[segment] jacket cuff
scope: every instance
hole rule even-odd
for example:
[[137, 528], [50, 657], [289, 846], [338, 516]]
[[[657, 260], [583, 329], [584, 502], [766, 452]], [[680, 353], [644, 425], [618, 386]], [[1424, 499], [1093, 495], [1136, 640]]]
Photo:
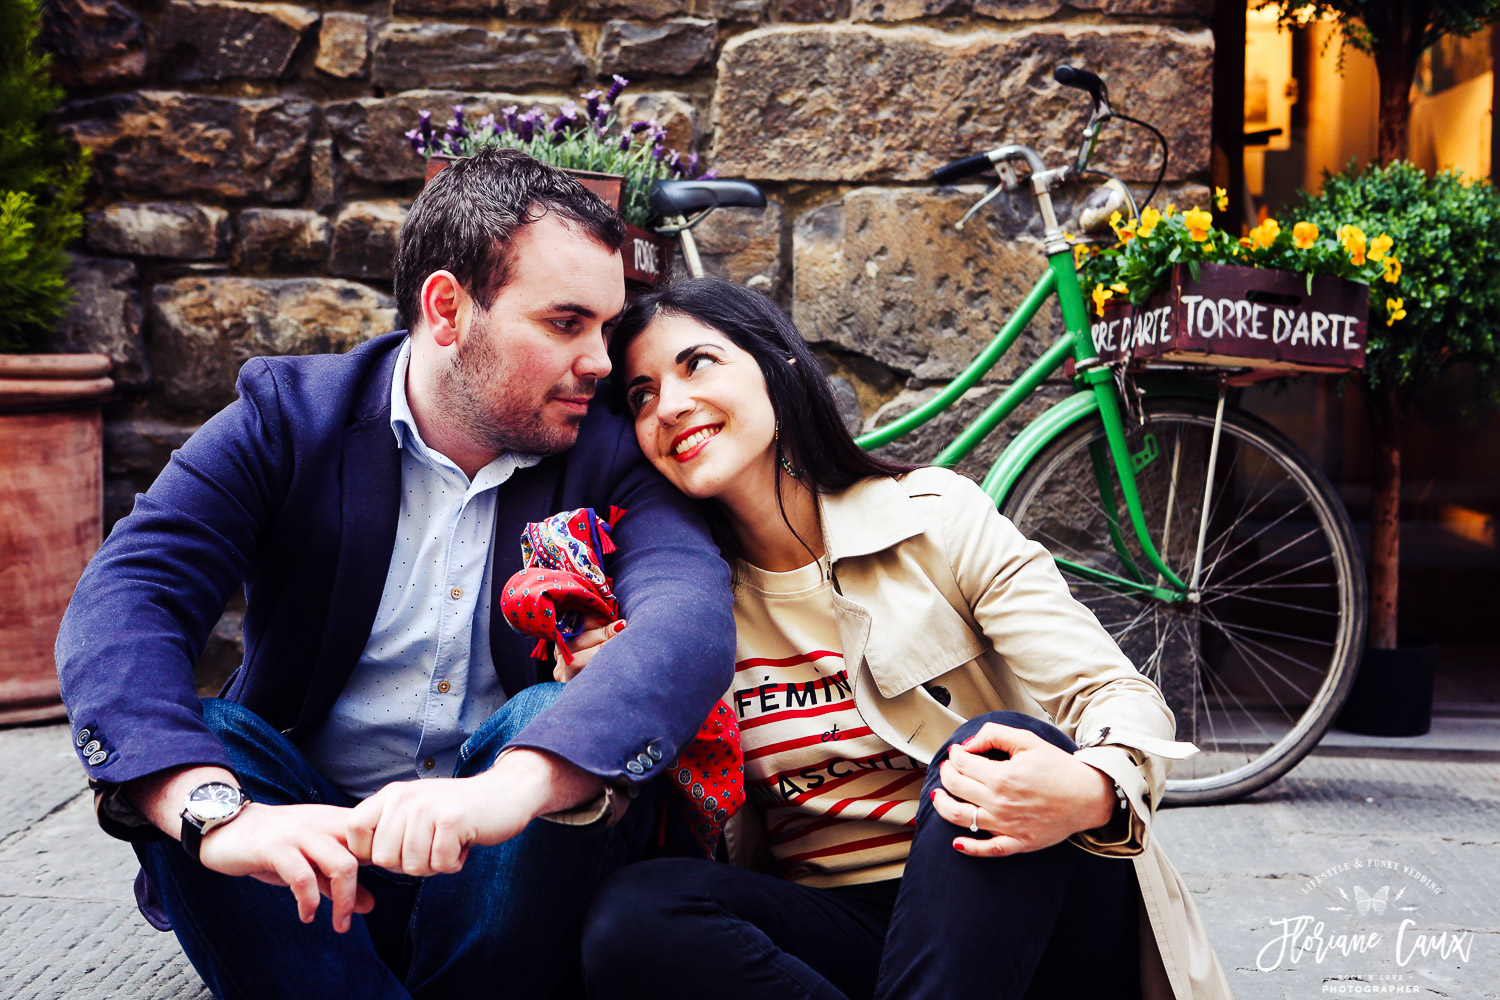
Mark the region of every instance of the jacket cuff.
[[1092, 746], [1078, 749], [1073, 756], [1104, 773], [1125, 796], [1128, 809], [1117, 812], [1110, 822], [1103, 827], [1078, 833], [1069, 839], [1091, 853], [1115, 857], [1128, 857], [1143, 854], [1148, 842], [1150, 820], [1153, 814], [1153, 798], [1139, 764], [1131, 751], [1119, 746]]

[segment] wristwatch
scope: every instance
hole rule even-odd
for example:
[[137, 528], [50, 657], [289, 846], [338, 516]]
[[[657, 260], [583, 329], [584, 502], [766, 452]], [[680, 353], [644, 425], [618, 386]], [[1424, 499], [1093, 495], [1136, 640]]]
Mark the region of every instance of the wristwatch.
[[186, 852], [195, 860], [199, 860], [202, 838], [212, 830], [234, 819], [251, 799], [244, 790], [222, 781], [210, 781], [194, 787], [188, 794], [182, 815], [181, 842]]

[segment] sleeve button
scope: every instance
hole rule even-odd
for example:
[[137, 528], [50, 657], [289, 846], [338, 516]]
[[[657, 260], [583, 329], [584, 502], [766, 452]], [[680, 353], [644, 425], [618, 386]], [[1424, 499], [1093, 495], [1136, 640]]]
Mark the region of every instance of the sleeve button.
[[654, 743], [648, 746], [647, 751], [653, 761], [661, 761], [663, 757], [663, 753], [659, 746]]
[[103, 749], [99, 740], [92, 740], [82, 748], [84, 755], [91, 756]]
[[81, 749], [89, 740], [92, 734], [90, 729], [84, 728], [78, 731], [75, 740], [75, 745]]
[[98, 766], [104, 763], [108, 756], [107, 752], [101, 749], [91, 754], [88, 759], [88, 763], [92, 766]]
[[638, 760], [633, 759], [626, 762], [626, 769], [633, 774], [639, 775], [644, 772], [644, 768]]

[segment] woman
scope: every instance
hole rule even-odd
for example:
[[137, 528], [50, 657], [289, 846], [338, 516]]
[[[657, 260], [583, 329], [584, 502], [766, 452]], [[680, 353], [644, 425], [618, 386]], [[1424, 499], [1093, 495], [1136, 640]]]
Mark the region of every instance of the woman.
[[[976, 485], [948, 470], [900, 467], [863, 454], [845, 430], [825, 376], [788, 317], [760, 294], [714, 279], [698, 279], [643, 297], [626, 310], [611, 340], [614, 371], [644, 454], [679, 490], [708, 503], [726, 556], [736, 569], [737, 672], [728, 700], [739, 714], [751, 802], [764, 822], [772, 874], [695, 859], [655, 860], [625, 869], [606, 885], [589, 917], [583, 961], [593, 996], [866, 997], [1229, 997], [1229, 990], [1184, 887], [1148, 831], [1165, 776], [1160, 758], [1186, 756], [1158, 689], [1138, 673], [1068, 588], [1043, 548], [1022, 538]], [[732, 829], [731, 854], [747, 854], [745, 830]]]

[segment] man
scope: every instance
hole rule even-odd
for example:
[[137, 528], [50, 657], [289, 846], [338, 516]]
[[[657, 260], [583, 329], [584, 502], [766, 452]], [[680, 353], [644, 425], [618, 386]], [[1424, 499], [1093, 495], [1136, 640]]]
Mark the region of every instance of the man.
[[[448, 167], [421, 193], [401, 231], [395, 281], [398, 309], [411, 331], [378, 337], [342, 356], [253, 359], [239, 375], [239, 399], [200, 428], [111, 534], [83, 576], [60, 632], [56, 655], [74, 732], [106, 831], [133, 842], [143, 868], [136, 896], [156, 927], [170, 927], [217, 996], [459, 996], [479, 985], [489, 995], [544, 997], [573, 974], [581, 916], [594, 886], [651, 832], [650, 787], [616, 825], [625, 804], [665, 769], [728, 684], [734, 648], [728, 574], [696, 512], [640, 458], [629, 423], [589, 401], [609, 369], [604, 329], [623, 305], [620, 220], [573, 179], [512, 150], [490, 150]], [[599, 649], [591, 666], [565, 685], [541, 684], [530, 640], [511, 633], [497, 610], [500, 586], [520, 567], [519, 536], [526, 522], [580, 507], [624, 507], [610, 569], [628, 628]], [[246, 588], [245, 659], [220, 700], [195, 697], [192, 666], [229, 595]]]

